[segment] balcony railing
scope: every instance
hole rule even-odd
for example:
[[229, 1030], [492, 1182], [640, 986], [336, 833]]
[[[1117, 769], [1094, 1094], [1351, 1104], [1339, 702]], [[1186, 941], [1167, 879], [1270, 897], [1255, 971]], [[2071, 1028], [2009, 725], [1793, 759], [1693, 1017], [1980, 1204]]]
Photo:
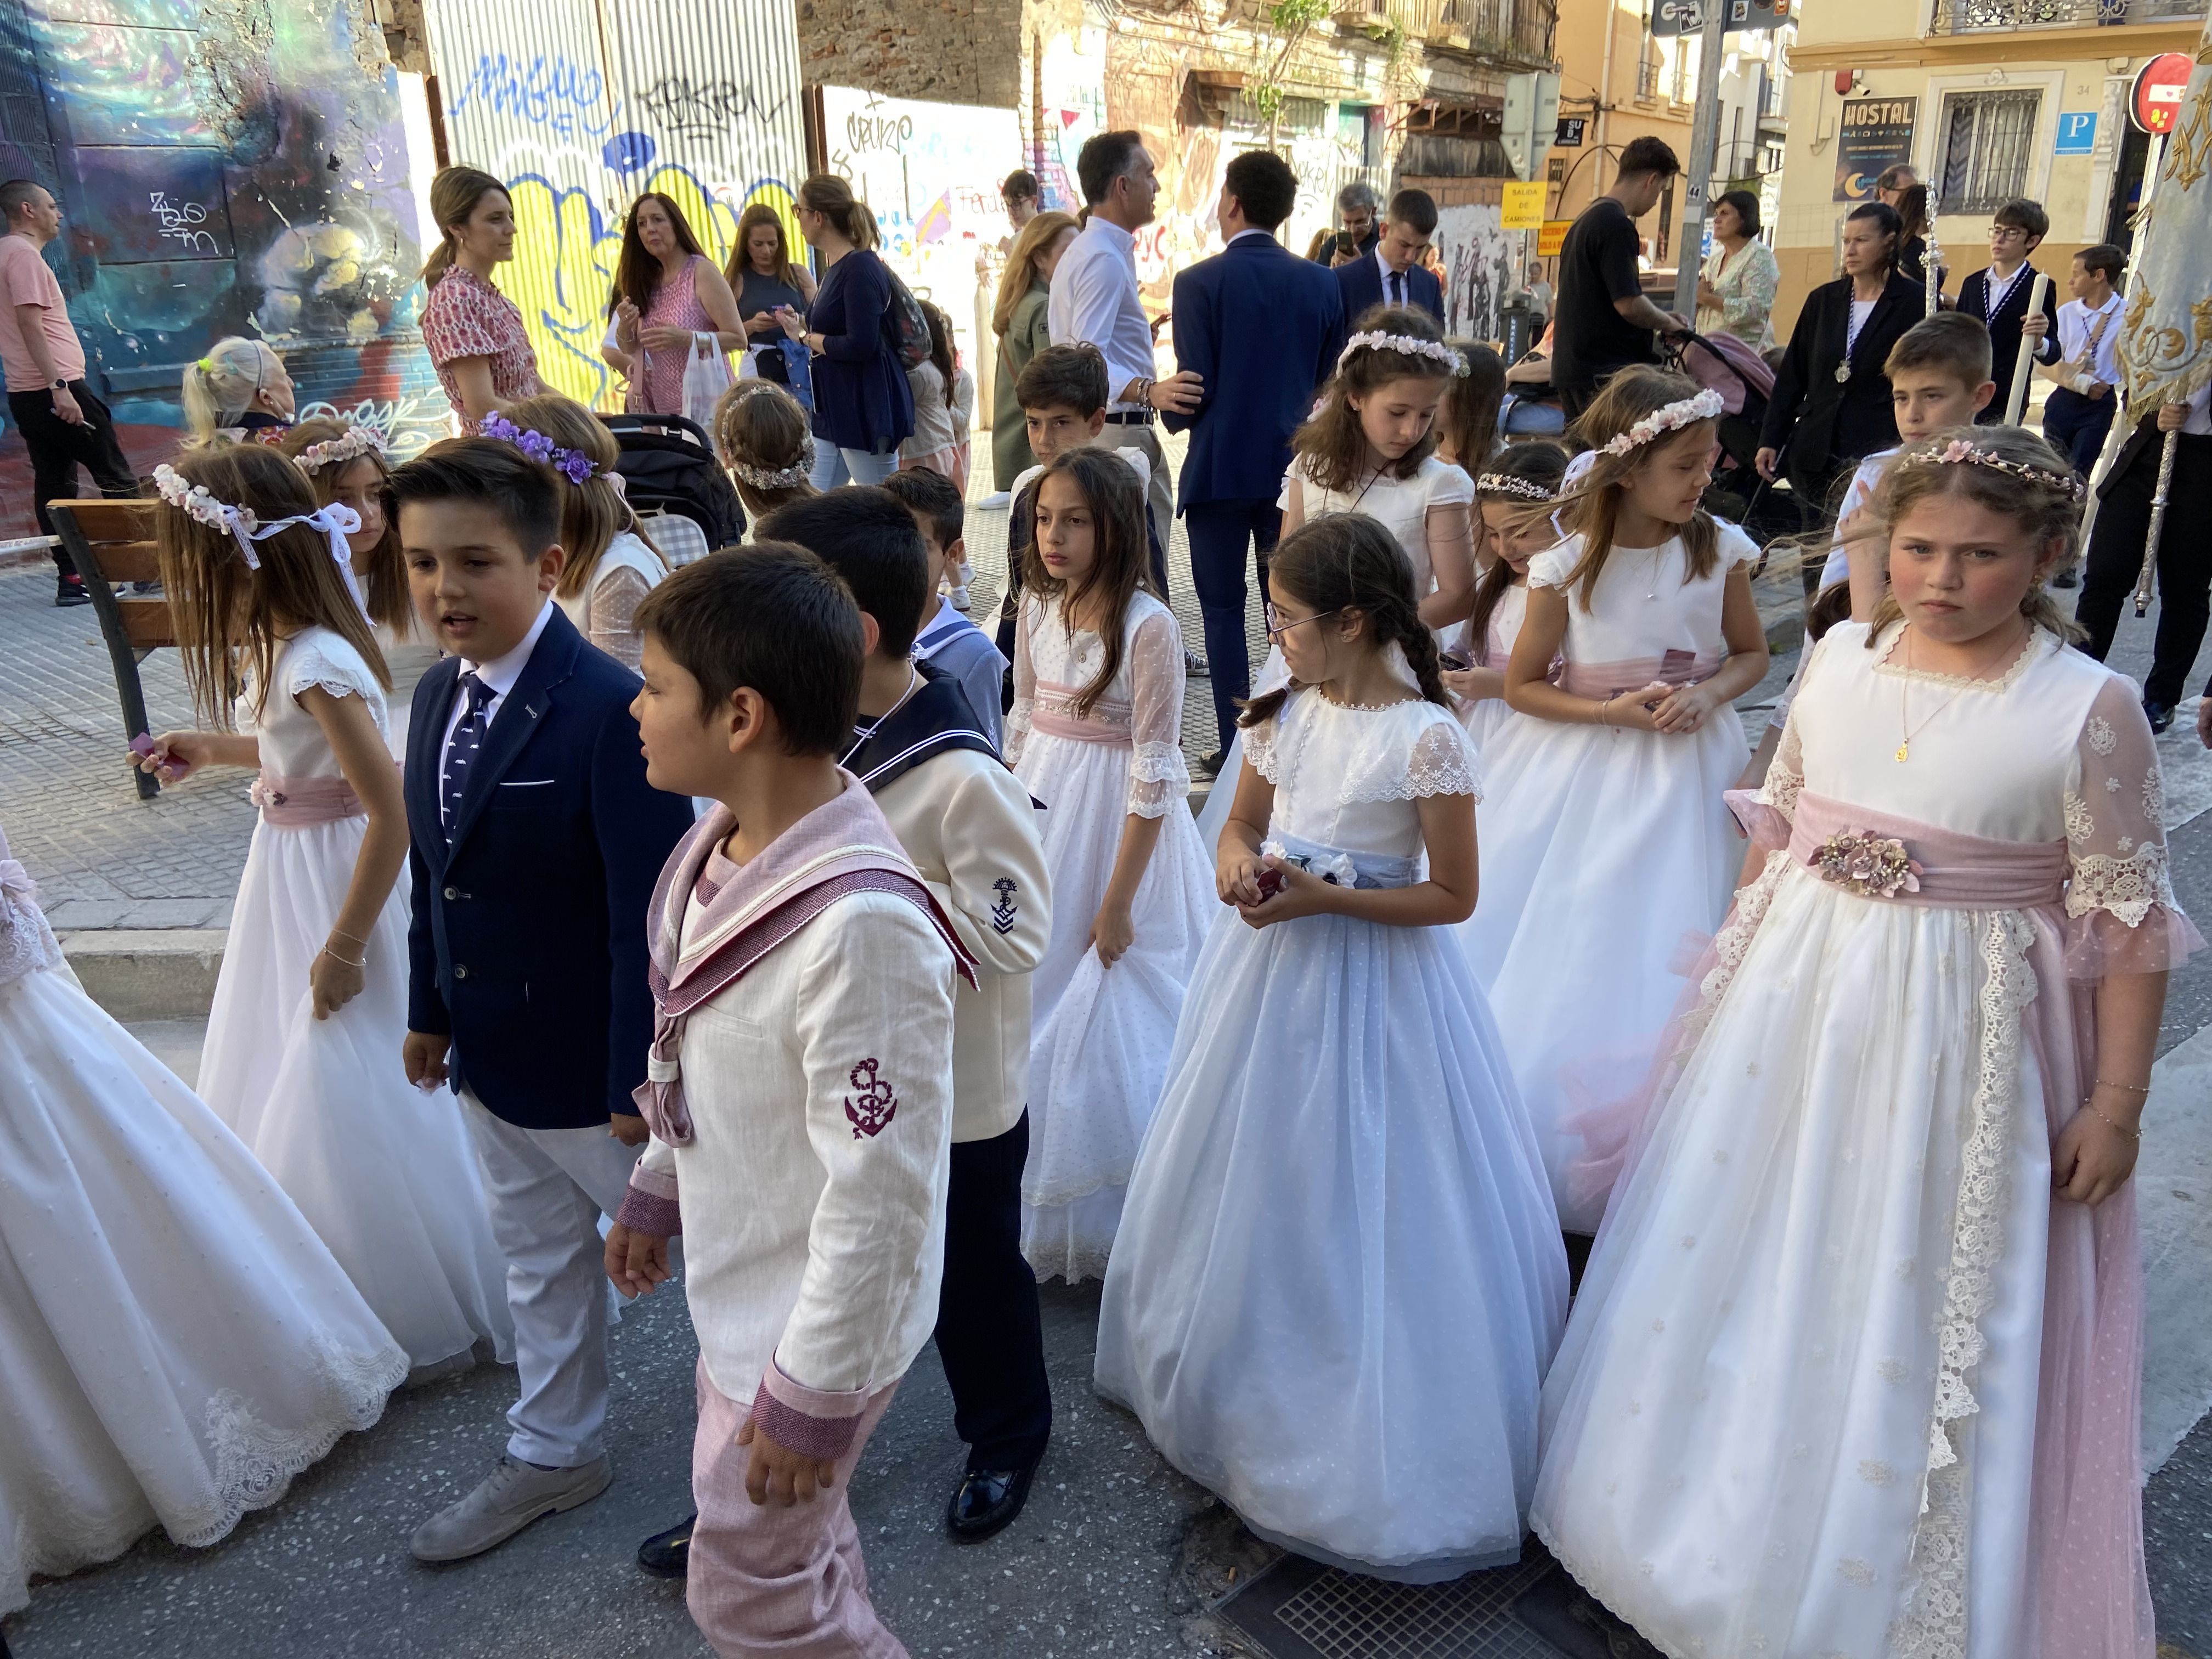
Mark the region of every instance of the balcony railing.
[[1465, 35], [1471, 48], [1514, 58], [1546, 63], [1553, 61], [1556, 7], [1552, 0], [1438, 0], [1432, 32], [1449, 36]]
[[1932, 31], [1937, 34], [1959, 34], [2040, 27], [2100, 27], [2199, 21], [2205, 15], [2208, 0], [1941, 0], [1935, 11]]

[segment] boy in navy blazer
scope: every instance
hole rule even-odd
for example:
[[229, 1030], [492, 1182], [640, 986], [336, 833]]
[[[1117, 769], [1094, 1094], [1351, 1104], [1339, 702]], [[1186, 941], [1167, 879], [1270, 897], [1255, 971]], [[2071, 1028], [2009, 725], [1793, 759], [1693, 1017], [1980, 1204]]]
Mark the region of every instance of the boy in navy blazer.
[[1432, 197], [1417, 188], [1398, 191], [1389, 204], [1383, 232], [1372, 253], [1336, 268], [1333, 273], [1339, 283], [1346, 323], [1354, 329], [1365, 312], [1382, 304], [1408, 305], [1427, 310], [1442, 325], [1445, 321], [1441, 284], [1420, 263], [1420, 255], [1433, 236], [1439, 216]]
[[489, 1549], [538, 1518], [591, 1500], [611, 1479], [601, 1438], [607, 1389], [606, 1307], [597, 1220], [618, 1210], [646, 1128], [630, 1097], [644, 1079], [653, 1015], [647, 976], [646, 913], [661, 865], [693, 819], [688, 801], [648, 786], [637, 726], [628, 712], [638, 678], [586, 641], [550, 599], [563, 564], [556, 481], [549, 468], [507, 442], [477, 437], [442, 441], [394, 472], [392, 486], [416, 613], [447, 653], [416, 687], [404, 780], [411, 839], [412, 915], [407, 1073], [418, 1087], [451, 1086], [469, 1121], [496, 1237], [507, 1257], [520, 1388], [506, 1452], [484, 1481], [416, 1529], [410, 1547], [424, 1561], [454, 1561]]
[[1178, 369], [1198, 374], [1204, 389], [1194, 410], [1162, 416], [1167, 428], [1192, 433], [1180, 481], [1179, 509], [1185, 521], [1209, 665], [1219, 743], [1206, 769], [1214, 771], [1228, 745], [1238, 700], [1249, 695], [1250, 667], [1245, 635], [1246, 548], [1253, 544], [1264, 599], [1267, 559], [1278, 538], [1282, 512], [1277, 504], [1290, 459], [1290, 438], [1310, 410], [1318, 388], [1331, 375], [1346, 328], [1336, 274], [1287, 252], [1273, 236], [1295, 204], [1297, 182], [1287, 163], [1270, 151], [1247, 151], [1229, 161], [1218, 210], [1225, 250], [1180, 272], [1173, 285], [1172, 308]]

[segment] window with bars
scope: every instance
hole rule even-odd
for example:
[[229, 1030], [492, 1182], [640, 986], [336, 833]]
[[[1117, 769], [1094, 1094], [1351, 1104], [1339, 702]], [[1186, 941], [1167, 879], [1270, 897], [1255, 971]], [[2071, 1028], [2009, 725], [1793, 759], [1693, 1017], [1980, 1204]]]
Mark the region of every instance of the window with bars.
[[1946, 94], [1941, 129], [1943, 148], [1938, 167], [1940, 184], [1936, 195], [1944, 213], [1988, 214], [2009, 199], [2025, 193], [2039, 122], [2040, 91], [2008, 91]]

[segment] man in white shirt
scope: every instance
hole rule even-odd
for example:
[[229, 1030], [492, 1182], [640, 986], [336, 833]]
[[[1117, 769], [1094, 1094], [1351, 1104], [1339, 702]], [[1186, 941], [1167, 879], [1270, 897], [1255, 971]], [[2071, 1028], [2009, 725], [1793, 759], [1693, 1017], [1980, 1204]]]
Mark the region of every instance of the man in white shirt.
[[2087, 481], [2111, 426], [2116, 404], [2114, 392], [2122, 379], [2117, 362], [2123, 299], [2115, 286], [2125, 266], [2125, 253], [2117, 246], [2101, 243], [2075, 255], [2068, 283], [2073, 297], [2058, 309], [2061, 363], [2051, 374], [2062, 383], [2049, 394], [2045, 410], [2044, 435], [2062, 454], [2068, 455], [2082, 480]]
[[1154, 163], [1133, 129], [1100, 133], [1085, 143], [1076, 168], [1090, 214], [1085, 228], [1063, 255], [1053, 276], [1047, 326], [1054, 344], [1092, 343], [1105, 356], [1112, 395], [1100, 444], [1139, 450], [1148, 462], [1147, 512], [1160, 546], [1169, 544], [1173, 492], [1153, 423], [1164, 410], [1184, 414], [1197, 405], [1203, 390], [1197, 375], [1188, 372], [1156, 379], [1153, 335], [1140, 300], [1134, 255], [1134, 233], [1154, 219], [1158, 185]]

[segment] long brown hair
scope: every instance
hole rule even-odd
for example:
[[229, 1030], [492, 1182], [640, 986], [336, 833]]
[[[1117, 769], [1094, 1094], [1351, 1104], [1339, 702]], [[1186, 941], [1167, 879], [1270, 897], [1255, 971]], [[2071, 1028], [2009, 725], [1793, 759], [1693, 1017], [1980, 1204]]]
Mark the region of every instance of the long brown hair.
[[[234, 729], [232, 702], [245, 679], [252, 686], [257, 714], [267, 707], [276, 649], [284, 638], [312, 625], [328, 629], [352, 644], [387, 691], [392, 683], [381, 652], [331, 551], [327, 536], [308, 526], [293, 525], [254, 544], [258, 568], [249, 568], [234, 535], [165, 505], [156, 514], [156, 552], [188, 687], [198, 719], [218, 730]], [[264, 524], [317, 511], [320, 505], [304, 473], [272, 447], [239, 444], [185, 452], [173, 465], [178, 473], [223, 503], [248, 509]]]
[[1486, 465], [1496, 444], [1498, 419], [1506, 385], [1504, 363], [1498, 353], [1488, 345], [1468, 340], [1449, 341], [1468, 365], [1468, 374], [1452, 379], [1437, 423], [1449, 442], [1451, 460], [1472, 475]]
[[1015, 310], [1039, 276], [1035, 262], [1044, 254], [1060, 234], [1078, 229], [1074, 217], [1059, 210], [1047, 210], [1036, 214], [1018, 234], [1000, 278], [991, 322], [995, 334], [1003, 337], [1011, 326]]
[[506, 187], [495, 176], [474, 167], [458, 166], [441, 169], [431, 181], [429, 198], [432, 216], [441, 234], [440, 244], [429, 254], [421, 276], [426, 288], [434, 288], [454, 263], [457, 252], [457, 228], [468, 222], [483, 197], [493, 191], [506, 194]]
[[1049, 572], [1042, 561], [1038, 538], [1033, 535], [1022, 554], [1024, 586], [1040, 597], [1059, 599], [1061, 624], [1073, 633], [1075, 610], [1092, 608], [1094, 599], [1103, 599], [1104, 614], [1097, 629], [1104, 651], [1100, 670], [1076, 696], [1077, 715], [1086, 718], [1118, 675], [1126, 653], [1127, 617], [1139, 591], [1158, 593], [1152, 579], [1142, 485], [1120, 455], [1095, 447], [1079, 446], [1062, 452], [1046, 466], [1032, 488], [1030, 500], [1039, 500], [1044, 482], [1060, 475], [1073, 482], [1093, 518], [1094, 557], [1091, 569], [1074, 587]]
[[931, 301], [922, 301], [918, 303], [927, 325], [931, 343], [930, 361], [939, 373], [945, 402], [949, 409], [956, 404], [955, 383], [957, 370], [951, 336], [951, 319], [942, 309]]
[[[413, 621], [412, 605], [397, 523], [396, 507], [388, 493], [392, 466], [382, 450], [372, 447], [349, 460], [324, 465], [311, 472], [303, 468], [319, 506], [331, 503], [339, 476], [363, 460], [373, 465], [380, 477], [379, 492], [384, 496], [385, 531], [382, 538], [364, 554], [356, 551], [356, 571], [363, 583], [366, 606], [370, 618], [404, 635]], [[315, 417], [293, 426], [276, 447], [295, 461], [310, 447], [338, 440], [354, 429], [352, 422], [334, 417]]]
[[[1513, 534], [1528, 527], [1534, 514], [1549, 515], [1554, 509], [1547, 503], [1509, 489], [1484, 489], [1483, 485], [1492, 479], [1512, 479], [1544, 489], [1557, 496], [1569, 458], [1556, 444], [1540, 441], [1513, 446], [1481, 470], [1477, 479], [1477, 511], [1484, 500], [1509, 502], [1529, 514], [1530, 519], [1516, 518]], [[1503, 556], [1495, 560], [1478, 581], [1466, 634], [1475, 662], [1489, 666], [1487, 631], [1490, 619], [1506, 591], [1524, 580]]]
[[[1603, 453], [1606, 445], [1663, 407], [1696, 397], [1699, 388], [1687, 375], [1640, 364], [1619, 370], [1597, 393], [1578, 422], [1576, 433], [1597, 452], [1593, 465], [1577, 489], [1565, 498], [1560, 521], [1567, 534], [1583, 537], [1583, 554], [1562, 586], [1577, 586], [1583, 611], [1590, 611], [1592, 592], [1612, 553], [1620, 500], [1633, 477], [1661, 449], [1695, 432], [1710, 444], [1716, 427], [1713, 418], [1693, 422], [1615, 455]], [[1711, 515], [1700, 507], [1679, 531], [1686, 552], [1685, 583], [1711, 575], [1719, 562], [1717, 529]]]
[[647, 202], [659, 204], [669, 219], [678, 246], [689, 256], [702, 256], [704, 252], [683, 212], [672, 198], [660, 191], [647, 191], [640, 195], [625, 218], [617, 268], [606, 314], [611, 319], [623, 299], [628, 298], [641, 313], [647, 309], [665, 273], [660, 259], [645, 248], [637, 225], [638, 210]]
[[751, 231], [764, 223], [775, 229], [776, 239], [775, 279], [794, 289], [802, 289], [799, 271], [792, 258], [788, 233], [783, 218], [769, 204], [757, 201], [744, 208], [738, 220], [735, 240], [724, 274], [733, 292], [741, 291], [745, 274], [753, 269], [750, 262], [750, 244]]
[[[2045, 439], [2022, 427], [1969, 426], [1939, 431], [1903, 450], [1887, 466], [1869, 504], [1885, 546], [1906, 512], [1929, 497], [1958, 496], [2014, 521], [2039, 550], [2059, 544], [2052, 568], [2062, 568], [2073, 558], [2078, 542], [2080, 497], [2067, 486], [2074, 477], [2071, 466]], [[2032, 581], [2019, 607], [2023, 617], [2069, 641], [2084, 638], [2083, 631], [2058, 605], [2042, 580]], [[2043, 477], [2027, 476], [1968, 461], [1936, 461], [1954, 442], [1963, 442], [2003, 462], [2030, 467]], [[1865, 644], [1868, 648], [1904, 614], [1893, 590], [1886, 591], [1870, 622]]]
[[547, 392], [518, 401], [506, 409], [507, 417], [520, 428], [542, 434], [558, 447], [579, 452], [594, 462], [595, 472], [580, 485], [557, 471], [562, 507], [561, 542], [568, 558], [555, 591], [558, 597], [570, 599], [589, 592], [598, 563], [616, 536], [626, 531], [653, 546], [625, 496], [612, 480], [622, 451], [610, 429], [582, 404], [559, 394]]
[[867, 204], [855, 198], [847, 179], [834, 174], [817, 173], [805, 179], [797, 193], [799, 202], [811, 210], [822, 214], [834, 228], [858, 249], [872, 249], [876, 246], [877, 234], [874, 217]]
[[[1271, 592], [1294, 599], [1325, 617], [1354, 611], [1360, 614], [1378, 651], [1395, 642], [1404, 651], [1424, 699], [1449, 708], [1434, 638], [1419, 617], [1410, 566], [1397, 539], [1373, 519], [1361, 513], [1333, 514], [1302, 526], [1281, 541], [1268, 560]], [[1245, 702], [1238, 723], [1248, 727], [1261, 724], [1278, 713], [1297, 682]]]
[[[1371, 346], [1359, 346], [1350, 350], [1328, 385], [1321, 410], [1298, 428], [1291, 441], [1295, 453], [1306, 459], [1308, 477], [1321, 489], [1340, 492], [1352, 489], [1370, 475], [1370, 446], [1351, 396], [1370, 397], [1389, 382], [1407, 379], [1443, 381], [1451, 377], [1450, 368], [1432, 356]], [[1372, 308], [1358, 320], [1355, 332], [1380, 331], [1443, 344], [1443, 331], [1430, 313], [1414, 307], [1382, 306]], [[1412, 478], [1437, 446], [1438, 434], [1433, 425], [1428, 434], [1385, 471], [1398, 480]]]

